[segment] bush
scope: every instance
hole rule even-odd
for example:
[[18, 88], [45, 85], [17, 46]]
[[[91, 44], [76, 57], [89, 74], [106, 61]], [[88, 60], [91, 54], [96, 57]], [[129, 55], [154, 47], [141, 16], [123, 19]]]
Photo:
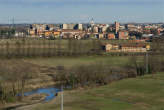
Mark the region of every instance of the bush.
[[6, 100], [6, 102], [11, 103], [16, 101], [16, 97], [10, 96], [8, 96]]
[[70, 69], [66, 69], [58, 71], [54, 78], [55, 81], [59, 81], [61, 83], [66, 86], [72, 86], [70, 87], [75, 88], [81, 86], [89, 86], [94, 84], [95, 85], [104, 85], [109, 83], [115, 80], [120, 80], [124, 78], [132, 77], [136, 77], [137, 75], [134, 68], [129, 69], [128, 65], [122, 68], [120, 67], [113, 67], [107, 64], [103, 64], [99, 63], [100, 64], [95, 63], [97, 64], [85, 65], [79, 65], [75, 66]]

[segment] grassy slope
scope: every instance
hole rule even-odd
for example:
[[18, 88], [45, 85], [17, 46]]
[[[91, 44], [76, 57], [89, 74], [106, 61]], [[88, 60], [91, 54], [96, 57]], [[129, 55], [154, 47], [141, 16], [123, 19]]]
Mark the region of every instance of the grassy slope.
[[[164, 73], [159, 73], [154, 76], [150, 75], [147, 75], [143, 77], [139, 77], [135, 79], [127, 79], [116, 82], [114, 82], [108, 85], [96, 88], [90, 89], [84, 89], [69, 91], [65, 91], [64, 96], [64, 101], [65, 99], [64, 105], [64, 109], [67, 110], [164, 110]], [[32, 109], [35, 110], [60, 110], [60, 97], [58, 96], [55, 100], [48, 103], [38, 105]]]

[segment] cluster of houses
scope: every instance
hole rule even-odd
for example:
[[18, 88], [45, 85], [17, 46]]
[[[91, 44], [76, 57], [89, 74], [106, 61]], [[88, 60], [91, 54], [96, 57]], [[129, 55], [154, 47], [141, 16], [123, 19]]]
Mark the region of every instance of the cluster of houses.
[[[50, 24], [32, 24], [28, 30], [29, 35], [32, 37], [45, 37], [64, 38], [76, 38], [74, 39], [88, 38], [107, 39], [125, 39], [123, 40], [132, 39], [137, 39], [137, 34], [135, 33], [141, 33], [143, 38], [142, 40], [146, 40], [154, 35], [154, 33], [157, 35], [161, 35], [164, 30], [163, 26], [162, 24], [154, 25], [150, 25], [136, 24], [138, 25], [132, 24], [120, 25], [120, 23], [116, 22], [114, 22], [116, 23], [111, 25], [107, 24], [94, 24], [93, 20], [90, 24], [58, 24], [57, 26]], [[130, 33], [133, 32], [133, 34]]]
[[129, 39], [129, 35], [128, 31], [124, 30], [120, 30], [120, 31], [116, 33], [114, 32], [107, 32], [108, 25], [92, 25], [92, 27], [88, 27], [86, 28], [81, 24], [77, 24], [76, 28], [73, 27], [72, 24], [64, 24], [63, 23], [62, 28], [54, 28], [56, 27], [52, 25], [38, 24], [34, 24], [32, 25], [31, 25], [28, 31], [29, 35], [32, 37], [51, 37], [49, 36], [56, 38], [74, 38], [78, 39], [85, 38], [89, 38], [106, 39]]

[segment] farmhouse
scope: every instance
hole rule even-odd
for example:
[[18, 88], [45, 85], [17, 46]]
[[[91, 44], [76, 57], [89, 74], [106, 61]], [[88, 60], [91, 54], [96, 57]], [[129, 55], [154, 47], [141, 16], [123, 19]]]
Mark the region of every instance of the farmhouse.
[[146, 45], [144, 44], [124, 44], [119, 47], [121, 47], [121, 51], [124, 52], [146, 52], [147, 50]]
[[102, 49], [106, 51], [107, 52], [117, 52], [119, 49], [120, 48], [119, 45], [115, 44], [103, 44], [102, 47]]
[[150, 45], [134, 43], [133, 44], [131, 43], [127, 44], [123, 44], [119, 45], [115, 44], [104, 44], [102, 45], [102, 49], [106, 51], [107, 52], [148, 52], [146, 51], [150, 50]]
[[110, 52], [112, 48], [112, 44], [103, 44], [102, 47], [102, 49], [106, 51], [106, 52]]

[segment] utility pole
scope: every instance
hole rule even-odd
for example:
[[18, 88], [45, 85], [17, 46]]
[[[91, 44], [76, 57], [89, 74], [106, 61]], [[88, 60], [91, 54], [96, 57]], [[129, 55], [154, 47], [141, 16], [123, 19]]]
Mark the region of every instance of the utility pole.
[[11, 22], [11, 28], [14, 29], [15, 29], [15, 21], [14, 16], [11, 20], [12, 24]]
[[63, 110], [63, 84], [61, 87], [61, 110]]
[[15, 23], [15, 19], [13, 17], [12, 22], [12, 27], [14, 28]]
[[149, 64], [149, 59], [148, 50], [146, 53], [146, 73], [150, 72], [149, 71], [149, 65], [148, 62]]

